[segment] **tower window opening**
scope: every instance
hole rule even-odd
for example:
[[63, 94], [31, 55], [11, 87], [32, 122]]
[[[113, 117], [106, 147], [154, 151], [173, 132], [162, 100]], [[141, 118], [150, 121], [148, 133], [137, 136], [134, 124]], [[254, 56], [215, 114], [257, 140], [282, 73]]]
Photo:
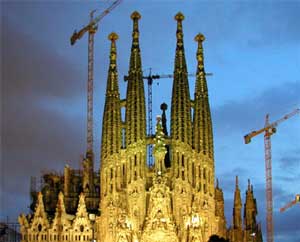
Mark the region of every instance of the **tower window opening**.
[[84, 226], [82, 224], [80, 227], [80, 232], [83, 232], [84, 230]]

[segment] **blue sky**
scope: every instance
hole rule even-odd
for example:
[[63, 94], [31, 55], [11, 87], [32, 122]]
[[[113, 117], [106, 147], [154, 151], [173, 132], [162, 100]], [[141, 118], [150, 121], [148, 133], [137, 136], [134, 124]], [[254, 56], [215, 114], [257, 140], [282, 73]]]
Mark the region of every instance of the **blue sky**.
[[[146, 75], [151, 67], [153, 74], [172, 74], [175, 54], [176, 32], [175, 14], [180, 11], [186, 16], [183, 24], [185, 49], [189, 74], [196, 71], [196, 43], [193, 38], [200, 32], [207, 36], [204, 45], [206, 71], [214, 74], [207, 78], [213, 119], [216, 173], [225, 195], [227, 224], [231, 225], [232, 207], [235, 175], [239, 175], [243, 201], [248, 177], [253, 184], [259, 212], [258, 217], [265, 230], [265, 184], [263, 135], [255, 137], [250, 145], [244, 145], [242, 136], [251, 131], [263, 127], [266, 113], [270, 113], [270, 121], [275, 121], [300, 106], [300, 40], [299, 21], [300, 1], [186, 1], [156, 0], [140, 1], [126, 0], [101, 21], [95, 40], [95, 76], [94, 99], [96, 168], [99, 169], [99, 153], [102, 117], [110, 43], [106, 37], [113, 31], [120, 35], [117, 42], [119, 79], [122, 98], [125, 98], [126, 84], [122, 78], [128, 72], [132, 24], [130, 15], [135, 9], [141, 13], [140, 28], [140, 42], [143, 66]], [[1, 2], [1, 104], [1, 219], [7, 216], [14, 220], [20, 212], [27, 212], [29, 203], [29, 176], [40, 176], [42, 170], [51, 169], [62, 172], [66, 162], [77, 168], [81, 156], [85, 151], [87, 55], [87, 35], [71, 47], [69, 39], [74, 30], [83, 27], [88, 21], [89, 12], [96, 8], [99, 13], [109, 6], [112, 1], [79, 1], [19, 1]], [[279, 125], [277, 134], [272, 137], [275, 240], [286, 242], [300, 242], [300, 226], [296, 222], [300, 214], [300, 206], [295, 206], [280, 215], [279, 208], [300, 192], [299, 178], [300, 174], [300, 128], [299, 115]], [[172, 79], [163, 79], [153, 85], [153, 117], [161, 113], [159, 106], [163, 101], [169, 105], [168, 116], [170, 111]], [[191, 98], [194, 94], [194, 78], [189, 78]]]

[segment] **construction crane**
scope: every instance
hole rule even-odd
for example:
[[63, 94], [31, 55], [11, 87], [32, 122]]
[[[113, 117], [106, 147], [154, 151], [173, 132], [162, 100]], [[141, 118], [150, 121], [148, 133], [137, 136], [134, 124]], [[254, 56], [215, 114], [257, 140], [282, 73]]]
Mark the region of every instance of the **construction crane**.
[[[174, 77], [173, 74], [164, 74], [160, 75], [156, 74], [157, 75], [152, 75], [151, 70], [152, 72], [152, 68], [149, 68], [149, 72], [148, 76], [142, 76], [143, 79], [147, 80], [148, 98], [147, 102], [148, 108], [148, 136], [151, 137], [153, 136], [153, 132], [152, 113], [152, 88], [153, 80], [165, 78], [172, 78]], [[152, 150], [152, 146], [150, 143], [148, 153], [148, 165], [151, 166], [153, 165]], [[188, 74], [188, 77], [193, 77], [197, 75], [193, 73], [194, 74]], [[129, 77], [128, 76], [124, 76], [124, 81], [127, 81]], [[206, 76], [210, 76], [213, 74], [211, 73], [206, 73]]]
[[91, 11], [90, 16], [90, 22], [77, 33], [76, 29], [70, 39], [71, 45], [74, 45], [87, 31], [88, 33], [88, 68], [87, 97], [87, 156], [92, 159], [93, 157], [93, 76], [94, 70], [93, 72], [94, 64], [94, 36], [98, 28], [99, 21], [109, 13], [117, 6], [121, 3], [121, 0], [117, 0], [112, 3], [108, 8], [95, 18], [93, 16], [96, 10]]
[[266, 183], [266, 192], [267, 214], [266, 222], [267, 226], [267, 242], [273, 242], [274, 240], [273, 236], [274, 232], [273, 223], [273, 209], [272, 186], [272, 168], [271, 145], [271, 136], [276, 132], [276, 128], [279, 124], [295, 115], [300, 113], [300, 109], [295, 109], [294, 111], [286, 115], [280, 119], [270, 124], [269, 121], [269, 115], [267, 114], [264, 128], [257, 131], [253, 131], [250, 133], [244, 136], [245, 145], [246, 144], [250, 143], [252, 138], [264, 132], [264, 136], [265, 158], [265, 163]]
[[300, 194], [297, 194], [295, 197], [295, 199], [285, 205], [284, 207], [280, 208], [280, 212], [284, 212], [284, 211], [298, 203], [300, 203]]

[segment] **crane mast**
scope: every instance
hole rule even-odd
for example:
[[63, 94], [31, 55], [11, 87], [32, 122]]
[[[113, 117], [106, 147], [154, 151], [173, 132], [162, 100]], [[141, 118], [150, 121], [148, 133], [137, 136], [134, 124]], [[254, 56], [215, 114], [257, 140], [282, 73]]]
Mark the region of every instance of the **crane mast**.
[[[267, 226], [267, 240], [268, 242], [272, 242], [274, 241], [273, 236], [274, 232], [273, 221], [273, 206], [272, 185], [272, 166], [271, 145], [271, 136], [274, 132], [274, 129], [270, 128], [266, 129], [264, 137], [265, 155], [265, 160], [266, 190], [267, 211], [267, 216], [266, 220]], [[269, 127], [269, 115], [267, 114], [266, 116], [265, 127]]]
[[76, 29], [70, 39], [71, 45], [74, 45], [78, 39], [80, 39], [88, 31], [88, 70], [87, 93], [87, 153], [86, 151], [87, 157], [93, 159], [93, 140], [94, 142], [93, 135], [93, 96], [94, 62], [94, 36], [98, 28], [98, 22], [118, 5], [121, 3], [121, 0], [116, 0], [104, 11], [98, 16], [94, 19], [93, 17], [95, 10], [91, 11], [90, 16], [90, 20], [89, 24], [84, 27], [77, 33]]
[[271, 140], [271, 136], [276, 132], [276, 128], [279, 124], [297, 114], [300, 114], [300, 110], [299, 108], [286, 115], [280, 119], [270, 124], [269, 121], [269, 114], [266, 115], [265, 124], [264, 128], [257, 131], [253, 131], [250, 133], [244, 136], [245, 145], [246, 144], [250, 143], [252, 138], [264, 132], [264, 138], [265, 160], [265, 165], [266, 185], [266, 196], [267, 214], [266, 218], [267, 232], [267, 242], [273, 242], [274, 240], [273, 235], [274, 237], [273, 214], [273, 207], [272, 184], [272, 163]]
[[[91, 26], [88, 33], [89, 33], [88, 38], [88, 72], [87, 93], [88, 91], [87, 100], [87, 153], [93, 154], [93, 102], [93, 82], [94, 76], [93, 78], [94, 68], [94, 36], [96, 32], [97, 28], [97, 26]], [[91, 12], [91, 21], [92, 21], [95, 10]]]
[[[143, 76], [142, 78], [147, 80], [148, 100], [147, 99], [148, 111], [148, 135], [149, 137], [153, 136], [153, 132], [152, 113], [153, 115], [152, 108], [152, 88], [153, 80], [157, 79], [166, 78], [173, 78], [173, 75], [171, 74], [167, 74], [157, 75], [159, 74], [153, 75], [151, 73], [151, 68], [148, 76]], [[150, 144], [148, 152], [148, 165], [151, 166], [153, 165], [152, 149], [152, 145]], [[195, 74], [191, 73], [193, 74], [188, 74], [189, 77], [193, 77], [197, 75]], [[211, 73], [206, 73], [207, 76], [211, 76], [213, 74]], [[124, 78], [125, 82], [128, 78], [126, 75]]]

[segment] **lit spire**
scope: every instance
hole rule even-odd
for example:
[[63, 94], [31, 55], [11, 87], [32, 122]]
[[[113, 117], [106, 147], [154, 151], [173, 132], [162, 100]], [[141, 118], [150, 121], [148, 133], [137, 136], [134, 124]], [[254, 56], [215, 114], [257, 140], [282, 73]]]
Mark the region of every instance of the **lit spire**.
[[116, 33], [112, 33], [107, 37], [111, 41], [110, 60], [107, 82], [106, 93], [105, 105], [104, 110], [102, 132], [101, 155], [102, 161], [109, 156], [119, 152], [121, 147], [121, 115], [120, 98], [118, 82], [118, 77], [116, 59], [117, 55], [116, 50], [116, 40], [118, 39], [118, 35]]
[[67, 219], [66, 208], [65, 210], [64, 200], [64, 196], [62, 192], [59, 192], [57, 205], [56, 208], [55, 216], [52, 223], [52, 228], [56, 228], [56, 229], [60, 227], [61, 226], [70, 226], [70, 220]]
[[139, 36], [138, 21], [142, 16], [136, 11], [131, 14], [131, 18], [133, 21], [132, 44], [131, 50], [130, 63], [128, 78], [128, 82], [126, 98], [126, 146], [135, 143], [140, 140], [144, 140], [146, 136], [146, 111], [144, 89], [144, 85], [142, 75], [141, 57], [140, 53], [139, 40]]
[[192, 124], [191, 121], [191, 108], [189, 86], [187, 75], [187, 69], [184, 51], [183, 37], [182, 22], [184, 19], [184, 15], [180, 12], [174, 17], [177, 22], [177, 30], [176, 34], [177, 38], [176, 50], [174, 70], [174, 76], [172, 94], [171, 119], [171, 136], [173, 140], [177, 140], [191, 145]]
[[47, 215], [45, 211], [43, 199], [43, 196], [41, 192], [39, 192], [38, 195], [36, 206], [34, 214], [33, 221], [31, 222], [31, 226], [32, 228], [40, 226], [42, 226], [43, 229], [48, 228], [49, 228], [49, 222], [47, 218]]
[[208, 95], [208, 91], [204, 67], [204, 61], [203, 46], [202, 44], [205, 39], [204, 35], [199, 34], [195, 36], [195, 41], [198, 42], [198, 47], [196, 56], [197, 60], [197, 65], [196, 80], [194, 98], [194, 109], [193, 132], [193, 146], [197, 152], [201, 152], [207, 155], [213, 159], [213, 139], [212, 124], [210, 108]]
[[246, 193], [246, 201], [244, 205], [244, 225], [247, 230], [251, 230], [252, 232], [255, 228], [256, 224], [256, 217], [257, 213], [256, 200], [254, 197], [253, 193], [253, 189], [249, 178], [248, 180], [248, 187]]
[[164, 134], [162, 125], [161, 124], [161, 117], [159, 116], [157, 117], [156, 132], [154, 140], [153, 154], [155, 158], [155, 165], [156, 173], [157, 171], [160, 175], [165, 170], [164, 159], [167, 152], [167, 150], [165, 146], [165, 137], [164, 139], [165, 134]]
[[234, 200], [233, 217], [233, 222], [234, 228], [239, 229], [243, 228], [242, 227], [241, 211], [242, 205], [240, 191], [238, 184], [238, 176], [236, 176], [236, 182], [235, 189]]

